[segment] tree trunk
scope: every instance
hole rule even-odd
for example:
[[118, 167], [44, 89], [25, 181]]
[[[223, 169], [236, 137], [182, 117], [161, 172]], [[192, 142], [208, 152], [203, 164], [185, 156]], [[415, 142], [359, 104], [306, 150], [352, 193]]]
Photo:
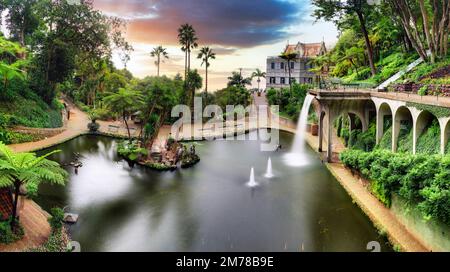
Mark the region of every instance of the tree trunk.
[[150, 150], [151, 150], [153, 143], [155, 139], [159, 133], [159, 130], [163, 123], [165, 118], [166, 118], [167, 112], [165, 111], [164, 113], [160, 115], [160, 118], [155, 127], [155, 131], [153, 135], [152, 135], [150, 139], [150, 143], [148, 147], [149, 149]]
[[11, 229], [13, 232], [16, 225], [17, 209], [18, 205], [18, 201], [20, 193], [20, 189], [21, 183], [17, 181], [14, 184], [15, 191], [13, 207], [12, 216], [12, 220], [10, 224], [11, 225]]
[[400, 21], [407, 36], [412, 46], [423, 60], [427, 62], [427, 55], [422, 42], [418, 34], [416, 23], [416, 21], [413, 16], [408, 3], [404, 0], [390, 0], [389, 2], [392, 8], [396, 14], [400, 17]]
[[127, 120], [126, 115], [127, 114], [123, 113], [123, 119], [126, 126], [127, 131], [129, 140], [131, 141], [131, 136], [130, 131]]
[[160, 74], [160, 54], [158, 54], [157, 61], [157, 75], [159, 78]]
[[436, 47], [431, 36], [429, 29], [429, 23], [427, 11], [425, 7], [424, 0], [419, 0], [420, 7], [423, 19], [423, 27], [428, 45], [429, 48], [431, 52], [431, 62], [434, 63], [435, 63], [436, 51]]
[[362, 33], [363, 33], [364, 38], [366, 46], [369, 63], [372, 75], [373, 76], [375, 76], [377, 72], [374, 64], [373, 55], [373, 50], [368, 34], [368, 32], [365, 25], [365, 20], [362, 13], [359, 11], [356, 12], [360, 23]]
[[205, 85], [206, 83], [205, 89], [205, 93], [208, 93], [208, 62], [206, 62], [206, 67], [205, 74], [206, 72], [205, 78], [206, 76]]

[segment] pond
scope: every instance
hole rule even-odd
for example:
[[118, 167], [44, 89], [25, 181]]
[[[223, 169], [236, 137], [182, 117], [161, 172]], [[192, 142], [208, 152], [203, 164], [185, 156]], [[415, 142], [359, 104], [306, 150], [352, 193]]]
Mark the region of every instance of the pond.
[[[69, 166], [70, 179], [65, 187], [53, 185], [42, 184], [37, 201], [46, 211], [55, 206], [66, 207], [68, 211], [79, 214], [79, 222], [69, 227], [72, 239], [79, 242], [83, 251], [311, 251], [366, 251], [366, 244], [371, 241], [379, 241], [383, 251], [391, 250], [385, 238], [379, 236], [377, 230], [321, 162], [314, 150], [306, 148], [307, 165], [297, 168], [286, 165], [283, 159], [293, 141], [293, 135], [280, 131], [280, 142], [284, 149], [277, 152], [261, 152], [259, 141], [224, 141], [200, 142], [196, 149], [201, 158], [201, 162], [192, 168], [168, 172], [158, 172], [140, 166], [130, 167], [128, 163], [117, 156], [116, 151], [117, 140], [99, 136], [83, 136], [53, 148], [63, 151], [50, 157], [64, 165], [71, 162], [79, 152], [83, 165], [76, 174]], [[267, 180], [264, 176], [269, 156], [272, 160], [274, 177]], [[254, 177], [259, 186], [252, 188], [247, 187], [251, 167], [254, 167]]]

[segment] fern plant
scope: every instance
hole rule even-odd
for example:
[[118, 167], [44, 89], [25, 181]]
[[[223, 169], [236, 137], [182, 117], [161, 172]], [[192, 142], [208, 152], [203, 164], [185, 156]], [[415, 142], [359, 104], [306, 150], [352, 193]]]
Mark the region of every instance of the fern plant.
[[60, 151], [58, 150], [46, 154], [46, 155], [38, 157], [33, 153], [16, 153], [14, 152], [4, 144], [0, 142], [0, 188], [11, 187], [14, 189], [14, 193], [13, 210], [11, 224], [13, 230], [16, 223], [17, 207], [20, 188], [22, 185], [27, 187], [31, 192], [36, 192], [39, 184], [42, 182], [48, 182], [54, 184], [64, 185], [66, 179], [68, 175], [66, 171], [60, 167], [58, 163], [47, 159], [47, 157]]

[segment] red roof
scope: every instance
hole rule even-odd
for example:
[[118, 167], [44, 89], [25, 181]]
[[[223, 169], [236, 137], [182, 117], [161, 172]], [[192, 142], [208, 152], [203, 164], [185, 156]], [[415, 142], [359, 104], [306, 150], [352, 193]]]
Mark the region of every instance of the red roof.
[[9, 188], [1, 188], [0, 191], [0, 220], [6, 220], [12, 215], [13, 205], [13, 201], [11, 192]]
[[300, 42], [294, 45], [287, 45], [284, 52], [287, 53], [297, 52], [300, 57], [316, 57], [326, 52], [326, 48], [324, 43], [323, 42], [317, 43], [302, 43]]

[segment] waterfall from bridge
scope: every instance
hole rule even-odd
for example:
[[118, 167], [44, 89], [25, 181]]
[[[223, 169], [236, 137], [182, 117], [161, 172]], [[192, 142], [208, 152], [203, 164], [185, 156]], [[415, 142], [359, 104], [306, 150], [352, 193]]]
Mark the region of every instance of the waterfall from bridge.
[[305, 138], [308, 121], [308, 116], [310, 107], [314, 97], [308, 94], [305, 98], [301, 112], [299, 118], [295, 137], [291, 152], [285, 155], [285, 159], [286, 163], [291, 166], [298, 167], [303, 166], [307, 164], [307, 159], [305, 155]]

